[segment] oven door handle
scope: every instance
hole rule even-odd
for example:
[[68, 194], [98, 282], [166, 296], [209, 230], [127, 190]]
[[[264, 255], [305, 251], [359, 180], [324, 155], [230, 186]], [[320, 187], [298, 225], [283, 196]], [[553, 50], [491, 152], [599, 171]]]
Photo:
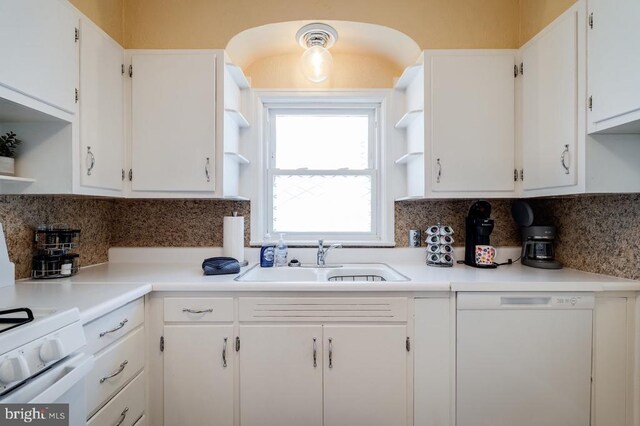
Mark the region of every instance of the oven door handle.
[[29, 403], [51, 403], [56, 401], [76, 384], [84, 379], [93, 367], [94, 363], [93, 356], [81, 353], [64, 362], [59, 368], [63, 369], [66, 373], [62, 378], [54, 383], [41, 393], [33, 398]]

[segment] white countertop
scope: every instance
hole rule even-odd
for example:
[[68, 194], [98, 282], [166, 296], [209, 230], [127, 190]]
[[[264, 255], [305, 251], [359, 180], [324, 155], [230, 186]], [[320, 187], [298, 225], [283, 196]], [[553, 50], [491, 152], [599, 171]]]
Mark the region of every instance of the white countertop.
[[81, 319], [85, 324], [117, 308], [150, 292], [153, 288], [148, 284], [116, 284], [112, 283], [92, 284], [73, 284], [69, 282], [37, 281], [39, 282], [19, 282], [14, 286], [0, 288], [0, 308], [4, 308], [21, 306], [36, 309], [49, 309], [64, 310], [74, 308], [79, 308]]
[[[399, 292], [522, 291], [561, 291], [565, 292], [640, 291], [640, 281], [627, 280], [568, 269], [546, 270], [531, 268], [516, 263], [489, 270], [457, 265], [451, 268], [432, 268], [424, 263], [422, 250], [408, 249], [391, 249], [385, 258], [377, 248], [375, 260], [386, 263], [411, 279], [406, 282], [382, 282], [360, 283], [338, 282], [302, 282], [280, 283], [234, 281], [236, 275], [204, 276], [200, 267], [203, 257], [219, 255], [219, 249], [119, 249], [110, 255], [112, 262], [81, 269], [78, 275], [66, 279], [51, 281], [20, 281], [13, 287], [0, 288], [0, 307], [24, 306], [61, 309], [76, 307], [80, 309], [82, 320], [86, 323], [152, 291], [191, 292], [361, 292]], [[355, 254], [345, 249], [345, 255], [332, 261], [346, 263], [355, 261]], [[305, 263], [311, 249], [301, 249], [298, 257]], [[366, 254], [368, 249], [353, 249]], [[364, 257], [371, 261], [372, 255]]]

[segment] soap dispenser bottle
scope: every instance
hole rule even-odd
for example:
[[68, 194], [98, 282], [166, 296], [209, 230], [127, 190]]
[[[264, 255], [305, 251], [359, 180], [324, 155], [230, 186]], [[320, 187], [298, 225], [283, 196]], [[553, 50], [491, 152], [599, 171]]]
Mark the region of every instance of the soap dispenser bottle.
[[280, 234], [280, 238], [276, 246], [275, 251], [275, 266], [280, 267], [287, 266], [288, 248], [284, 240], [284, 234]]
[[271, 238], [270, 234], [266, 234], [261, 248], [260, 255], [260, 267], [274, 267], [274, 257], [275, 243], [271, 242]]

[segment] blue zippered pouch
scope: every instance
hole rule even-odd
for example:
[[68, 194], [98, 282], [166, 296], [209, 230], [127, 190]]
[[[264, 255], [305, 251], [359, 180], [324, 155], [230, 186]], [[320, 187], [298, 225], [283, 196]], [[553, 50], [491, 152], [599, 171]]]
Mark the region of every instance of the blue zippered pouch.
[[205, 275], [215, 275], [232, 274], [236, 274], [240, 272], [240, 265], [237, 259], [229, 257], [214, 257], [203, 260], [202, 267]]

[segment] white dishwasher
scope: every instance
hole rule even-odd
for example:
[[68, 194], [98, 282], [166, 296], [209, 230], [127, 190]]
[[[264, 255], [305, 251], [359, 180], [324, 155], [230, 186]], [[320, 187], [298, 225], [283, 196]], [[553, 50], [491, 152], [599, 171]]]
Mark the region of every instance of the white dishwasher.
[[456, 426], [590, 426], [590, 414], [593, 294], [586, 293], [457, 293], [457, 359]]

